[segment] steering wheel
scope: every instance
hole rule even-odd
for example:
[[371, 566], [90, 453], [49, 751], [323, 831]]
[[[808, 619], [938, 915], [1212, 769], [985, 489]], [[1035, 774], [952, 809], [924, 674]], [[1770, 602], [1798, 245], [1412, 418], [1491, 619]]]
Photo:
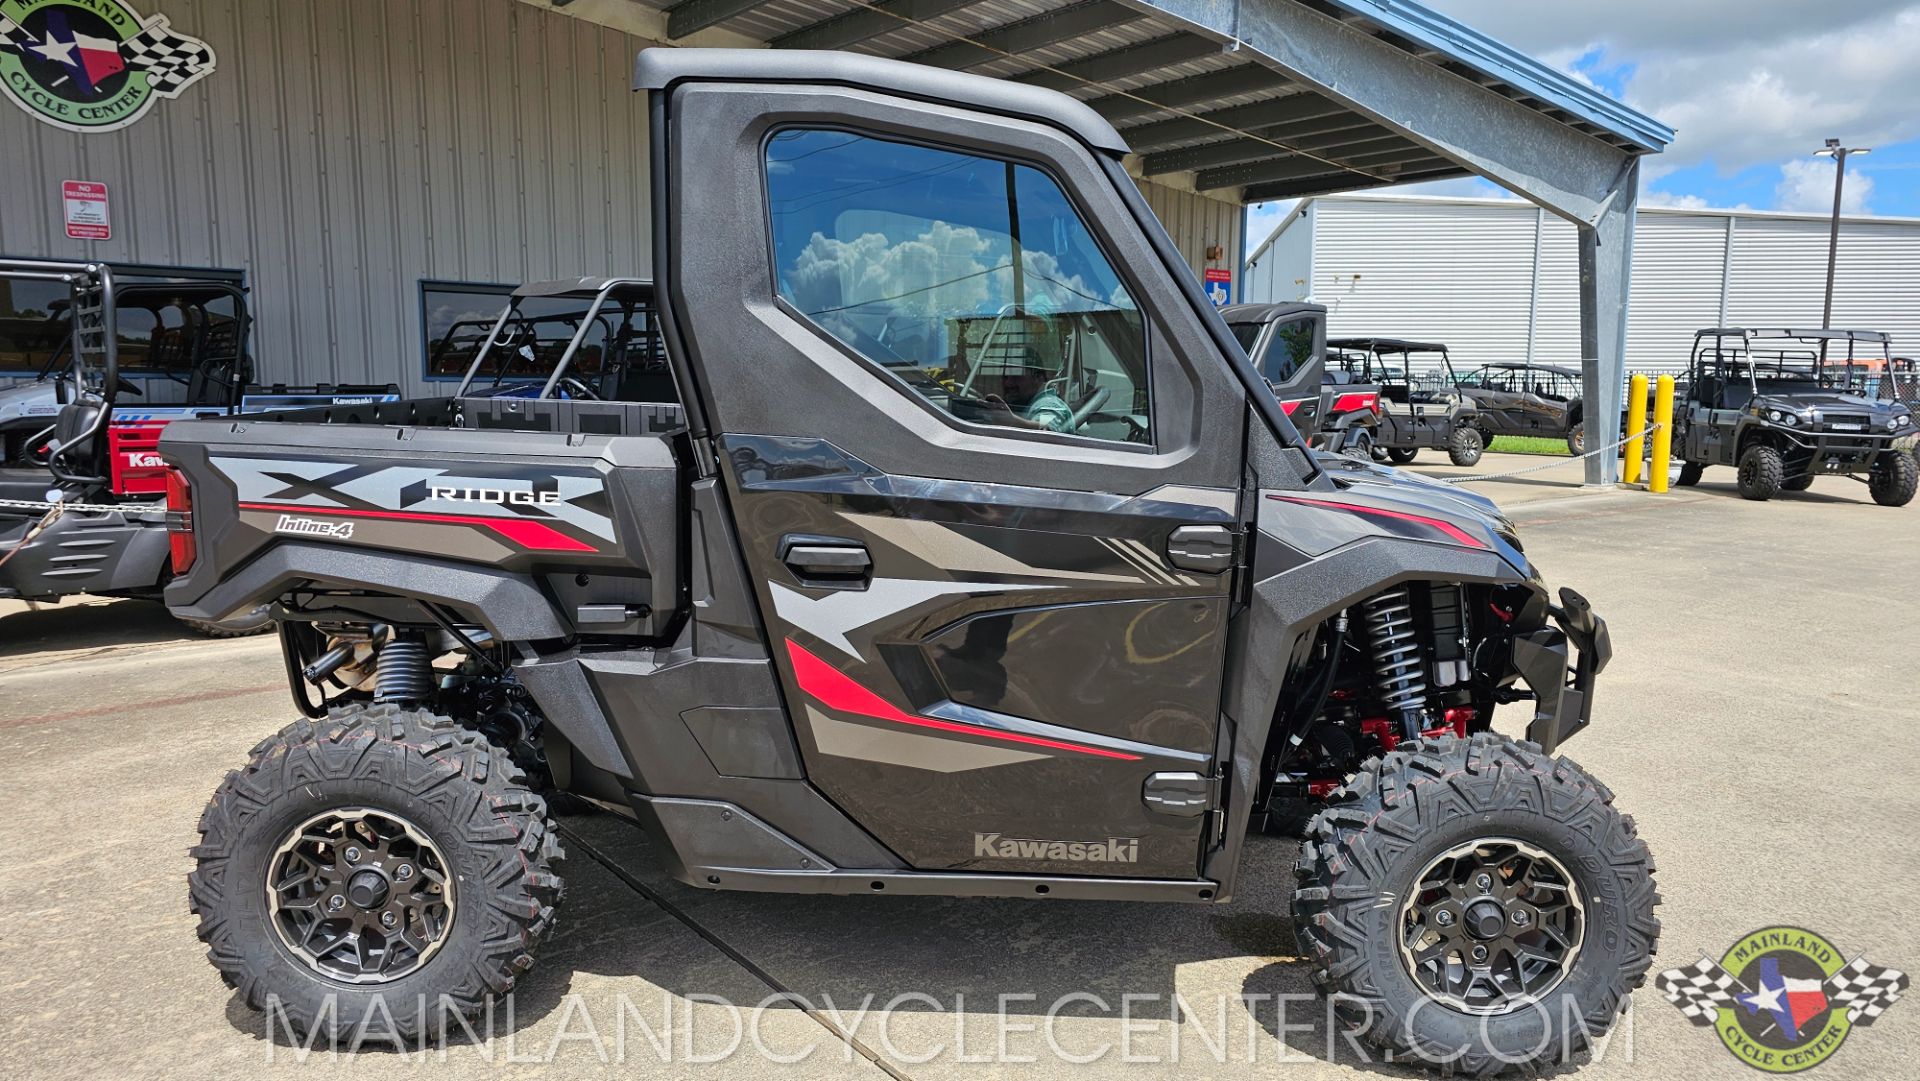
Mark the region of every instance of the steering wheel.
[[1093, 414], [1111, 398], [1112, 394], [1110, 387], [1101, 386], [1074, 412], [1065, 431], [1070, 432], [1077, 431], [1086, 421]]
[[597, 401], [602, 400], [599, 395], [580, 380], [571, 376], [561, 378], [560, 385], [569, 391], [570, 396], [581, 399]]

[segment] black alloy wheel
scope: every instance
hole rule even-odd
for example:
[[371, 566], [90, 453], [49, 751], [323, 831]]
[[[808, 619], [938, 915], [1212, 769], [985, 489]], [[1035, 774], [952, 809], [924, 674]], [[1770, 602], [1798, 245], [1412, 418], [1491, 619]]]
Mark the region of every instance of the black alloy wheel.
[[349, 983], [386, 983], [403, 978], [423, 966], [444, 943], [454, 915], [455, 885], [444, 856], [421, 829], [398, 815], [360, 807], [324, 811], [295, 827], [278, 847], [267, 872], [268, 907], [274, 929], [290, 953], [323, 976]]
[[1571, 875], [1557, 859], [1538, 847], [1514, 838], [1482, 838], [1448, 849], [1427, 865], [1401, 909], [1401, 955], [1410, 975], [1435, 999], [1472, 1014], [1500, 1014], [1546, 996], [1559, 984], [1579, 955], [1585, 932], [1584, 905]]

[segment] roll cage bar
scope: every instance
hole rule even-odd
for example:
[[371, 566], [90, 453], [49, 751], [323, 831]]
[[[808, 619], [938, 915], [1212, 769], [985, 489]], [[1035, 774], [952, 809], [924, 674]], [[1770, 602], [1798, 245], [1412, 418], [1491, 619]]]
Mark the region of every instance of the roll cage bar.
[[[1714, 328], [1697, 331], [1688, 369], [1691, 380], [1698, 385], [1709, 362], [1720, 370], [1722, 378], [1728, 372], [1745, 375], [1751, 391], [1758, 395], [1761, 372], [1770, 371], [1779, 378], [1804, 371], [1811, 380], [1826, 386], [1856, 387], [1856, 368], [1862, 380], [1875, 374], [1892, 375], [1897, 370], [1890, 351], [1891, 337], [1880, 331], [1841, 329], [1745, 328]], [[1837, 383], [1831, 380], [1826, 370], [1833, 364], [1843, 365], [1843, 374]], [[1834, 343], [1845, 343], [1845, 357], [1834, 358], [1829, 353]], [[1864, 345], [1870, 355], [1856, 355]]]
[[[540, 298], [575, 298], [590, 302], [579, 315], [568, 343], [541, 386], [536, 399], [548, 398], [565, 378], [590, 329], [597, 325], [605, 327], [610, 345], [616, 338], [612, 323], [602, 319], [601, 313], [611, 299], [642, 300], [651, 312], [653, 284], [649, 279], [623, 278], [586, 278], [526, 284], [515, 289], [467, 369], [453, 396], [462, 397], [466, 395], [496, 348], [511, 344], [505, 330], [510, 324], [524, 325], [533, 320], [520, 315], [521, 304], [526, 300]], [[505, 376], [507, 362], [503, 360], [492, 384], [498, 385]], [[542, 316], [542, 320], [574, 318], [570, 316]], [[615, 354], [609, 349], [609, 364]], [[648, 333], [658, 334], [657, 326]]]
[[[36, 260], [0, 259], [0, 276], [14, 280], [55, 282], [68, 286], [71, 317], [70, 370], [72, 399], [68, 400], [69, 386], [65, 379], [56, 382], [56, 399], [62, 404], [62, 420], [75, 408], [90, 404], [97, 407], [71, 414], [84, 420], [83, 428], [65, 433], [48, 457], [47, 467], [58, 482], [86, 485], [107, 483], [102, 466], [106, 452], [103, 434], [111, 420], [113, 401], [120, 384], [114, 270], [104, 262], [80, 263]], [[91, 452], [82, 472], [68, 461], [82, 448]]]

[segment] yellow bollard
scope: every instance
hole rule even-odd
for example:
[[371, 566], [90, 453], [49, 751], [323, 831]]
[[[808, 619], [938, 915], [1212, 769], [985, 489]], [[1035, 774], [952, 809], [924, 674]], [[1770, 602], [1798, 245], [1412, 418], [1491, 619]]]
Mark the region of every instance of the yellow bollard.
[[1673, 405], [1675, 381], [1671, 375], [1660, 375], [1656, 383], [1655, 422], [1659, 427], [1653, 434], [1652, 459], [1650, 465], [1649, 488], [1653, 493], [1666, 493], [1669, 486], [1669, 465], [1673, 424]]
[[1646, 402], [1648, 382], [1646, 375], [1637, 373], [1631, 377], [1628, 392], [1628, 408], [1626, 432], [1630, 437], [1624, 446], [1623, 483], [1631, 485], [1639, 482], [1643, 466], [1642, 457], [1645, 447], [1644, 437], [1638, 435], [1646, 426]]

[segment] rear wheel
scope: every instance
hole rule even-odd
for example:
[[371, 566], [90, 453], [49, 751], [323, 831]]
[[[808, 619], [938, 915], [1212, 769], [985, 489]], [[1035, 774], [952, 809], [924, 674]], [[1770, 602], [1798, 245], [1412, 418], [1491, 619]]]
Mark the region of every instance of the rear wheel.
[[1477, 464], [1481, 458], [1485, 448], [1484, 440], [1480, 432], [1475, 429], [1467, 427], [1459, 427], [1454, 430], [1450, 439], [1448, 451], [1450, 461], [1457, 466], [1471, 466]]
[[1912, 501], [1920, 484], [1920, 469], [1912, 452], [1893, 451], [1883, 454], [1869, 477], [1869, 492], [1876, 503], [1885, 506], [1903, 506]]
[[1702, 478], [1705, 466], [1701, 464], [1690, 462], [1683, 462], [1676, 483], [1682, 487], [1689, 487], [1696, 486]]
[[1741, 456], [1738, 467], [1738, 490], [1743, 497], [1750, 500], [1765, 501], [1777, 496], [1783, 488], [1785, 472], [1784, 461], [1778, 450], [1770, 446], [1758, 445], [1750, 448]]
[[1363, 461], [1373, 461], [1376, 456], [1376, 448], [1371, 434], [1363, 429], [1349, 433], [1342, 451], [1343, 454]]
[[1416, 459], [1418, 452], [1417, 448], [1386, 448], [1385, 453], [1390, 462], [1397, 465], [1403, 465], [1411, 463]]
[[1471, 1076], [1564, 1063], [1609, 1027], [1649, 968], [1659, 934], [1652, 858], [1630, 819], [1612, 807], [1610, 790], [1568, 760], [1547, 758], [1534, 745], [1483, 732], [1468, 739], [1422, 740], [1368, 762], [1313, 822], [1296, 869], [1293, 917], [1301, 952], [1316, 964], [1315, 977], [1346, 1027], [1402, 1062], [1412, 1059]]
[[297, 1032], [334, 1040], [398, 1036], [408, 1042], [451, 1023], [448, 1013], [471, 1018], [530, 967], [535, 946], [550, 929], [563, 886], [551, 866], [563, 856], [540, 797], [529, 791], [507, 754], [446, 717], [384, 705], [336, 710], [324, 721], [298, 721], [256, 746], [246, 768], [229, 774], [203, 813], [189, 881], [190, 904], [213, 965], [252, 1009], [273, 1011]]

